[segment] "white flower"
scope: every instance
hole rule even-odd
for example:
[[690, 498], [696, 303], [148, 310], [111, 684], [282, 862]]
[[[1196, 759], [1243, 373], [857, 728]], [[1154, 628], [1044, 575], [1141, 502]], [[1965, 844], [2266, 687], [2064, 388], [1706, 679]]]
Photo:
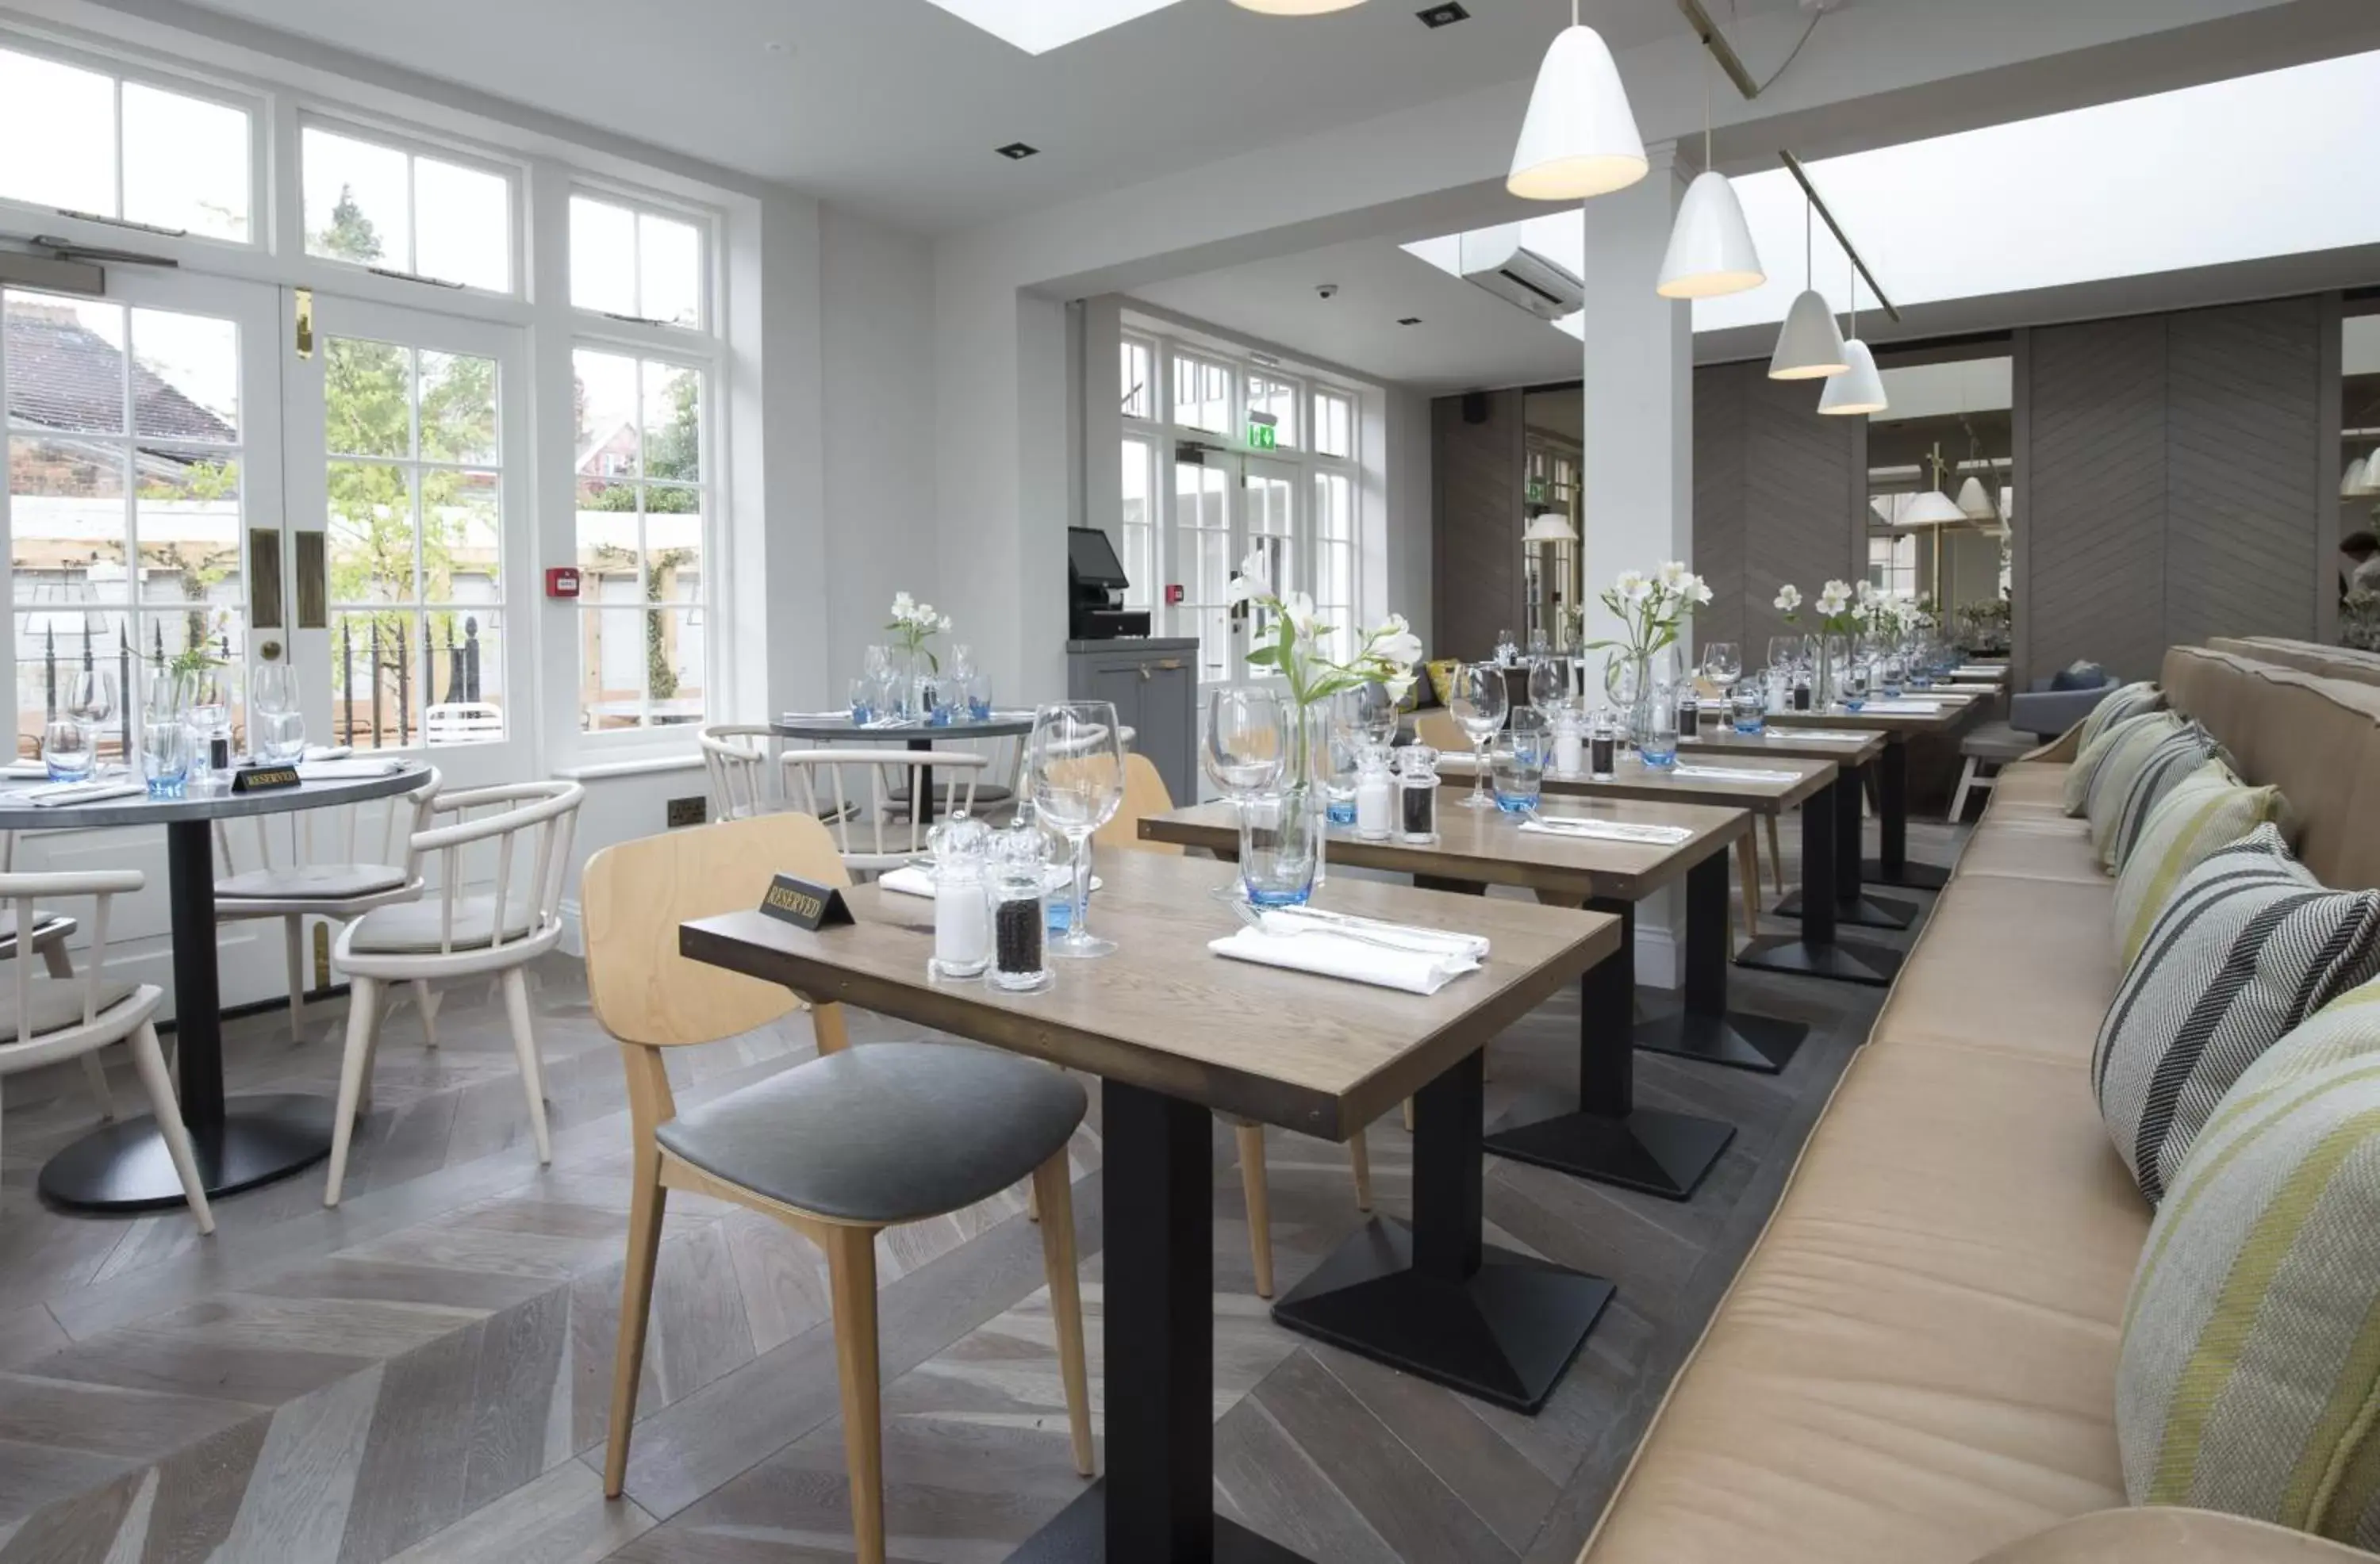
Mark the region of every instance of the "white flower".
[[1712, 600], [1712, 592], [1701, 576], [1690, 572], [1682, 573], [1675, 588], [1681, 598], [1689, 605], [1697, 606], [1706, 604]]
[[1319, 626], [1317, 608], [1310, 595], [1302, 591], [1292, 591], [1282, 600], [1282, 611], [1299, 639], [1311, 638]]
[[1420, 638], [1406, 628], [1401, 615], [1391, 615], [1389, 623], [1385, 624], [1374, 648], [1375, 654], [1383, 661], [1403, 670], [1408, 670], [1423, 657], [1424, 649]]
[[1662, 564], [1658, 568], [1657, 575], [1660, 587], [1674, 594], [1683, 595], [1685, 585], [1693, 578], [1682, 562], [1673, 560]]
[[1394, 703], [1401, 706], [1415, 682], [1415, 678], [1409, 666], [1402, 671], [1389, 677], [1383, 682]]
[[1781, 587], [1774, 600], [1773, 606], [1781, 612], [1792, 612], [1801, 606], [1803, 600], [1799, 588], [1790, 583]]
[[892, 607], [892, 616], [897, 619], [907, 619], [915, 604], [911, 594], [905, 591], [896, 593]]
[[1614, 590], [1625, 601], [1632, 603], [1642, 602], [1649, 593], [1650, 584], [1641, 571], [1629, 570], [1621, 574], [1614, 583]]
[[1828, 580], [1822, 589], [1818, 600], [1818, 607], [1822, 614], [1832, 616], [1841, 613], [1852, 600], [1851, 590], [1847, 584], [1839, 580]]
[[1391, 612], [1383, 622], [1378, 632], [1383, 637], [1403, 636], [1410, 631], [1409, 621], [1401, 613]]
[[953, 624], [953, 617], [945, 613], [939, 617], [938, 630], [948, 631], [952, 629]]
[[1269, 559], [1265, 552], [1260, 548], [1252, 551], [1241, 563], [1238, 574], [1231, 584], [1227, 601], [1232, 605], [1272, 595]]

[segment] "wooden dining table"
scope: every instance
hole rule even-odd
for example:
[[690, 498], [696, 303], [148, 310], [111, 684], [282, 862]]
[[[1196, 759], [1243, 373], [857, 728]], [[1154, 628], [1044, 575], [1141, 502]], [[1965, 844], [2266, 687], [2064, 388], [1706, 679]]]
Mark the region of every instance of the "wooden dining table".
[[1908, 860], [1907, 830], [1909, 814], [1908, 745], [1916, 736], [1953, 736], [1984, 717], [1991, 699], [1960, 693], [1912, 690], [1898, 699], [1934, 704], [1932, 711], [1877, 710], [1876, 699], [1856, 712], [1838, 709], [1768, 713], [1766, 721], [1770, 727], [1875, 732], [1886, 738], [1886, 747], [1877, 763], [1879, 855], [1862, 864], [1864, 880], [1906, 890], [1937, 891], [1948, 883], [1949, 872], [1944, 867]]
[[1620, 919], [1599, 914], [1476, 900], [1353, 878], [1331, 880], [1316, 903], [1330, 911], [1483, 935], [1491, 944], [1483, 964], [1427, 996], [1224, 958], [1208, 945], [1243, 925], [1210, 891], [1219, 878], [1211, 862], [1121, 852], [1103, 858], [1093, 921], [1118, 950], [1103, 959], [1056, 962], [1053, 984], [1035, 994], [930, 977], [932, 902], [865, 886], [844, 893], [856, 922], [812, 932], [752, 911], [686, 923], [680, 947], [687, 957], [1095, 1075], [1101, 1081], [1105, 1477], [1011, 1557], [1033, 1564], [1094, 1559], [1293, 1564], [1299, 1556], [1213, 1513], [1213, 1112], [1223, 1112], [1342, 1143], [1410, 1097], [1417, 1099], [1412, 1222], [1374, 1218], [1301, 1284], [1299, 1329], [1524, 1412], [1542, 1406], [1612, 1295], [1610, 1282], [1484, 1243], [1481, 1051], [1490, 1039], [1621, 950]]
[[[1480, 892], [1491, 884], [1524, 889], [1553, 906], [1585, 904], [1620, 920], [1620, 954], [1583, 975], [1577, 1109], [1487, 1136], [1486, 1149], [1597, 1182], [1680, 1200], [1688, 1199], [1736, 1133], [1725, 1121], [1636, 1106], [1633, 1089], [1633, 1049], [1712, 1058], [1725, 1048], [1790, 1049], [1802, 1039], [1793, 1024], [1736, 1014], [1727, 1009], [1726, 988], [1730, 952], [1728, 848], [1751, 828], [1742, 809], [1621, 800], [1560, 800], [1540, 811], [1547, 817], [1671, 826], [1689, 832], [1682, 843], [1654, 844], [1522, 831], [1517, 817], [1461, 806], [1444, 793], [1436, 843], [1366, 842], [1342, 827], [1328, 833], [1327, 862], [1414, 875], [1415, 884]], [[1637, 903], [1682, 879], [1688, 901], [1683, 1010], [1637, 1022], [1633, 954]], [[1209, 803], [1141, 819], [1140, 836], [1235, 856], [1240, 843], [1236, 817], [1227, 805]], [[1274, 1313], [1284, 1324], [1297, 1326], [1293, 1294]]]

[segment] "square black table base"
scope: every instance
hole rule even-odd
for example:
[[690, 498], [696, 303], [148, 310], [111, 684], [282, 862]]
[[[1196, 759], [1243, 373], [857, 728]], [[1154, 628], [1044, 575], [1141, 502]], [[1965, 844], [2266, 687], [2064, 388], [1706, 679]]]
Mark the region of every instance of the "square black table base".
[[[1010, 1564], [1108, 1564], [1105, 1517], [1105, 1480], [1094, 1484], [1049, 1523], [1008, 1557]], [[1213, 1518], [1213, 1564], [1307, 1564], [1302, 1557], [1219, 1515]]]
[[1901, 966], [1903, 952], [1859, 941], [1836, 941], [1815, 945], [1800, 939], [1770, 937], [1752, 942], [1736, 957], [1736, 964], [1748, 969], [1820, 977], [1875, 987], [1889, 987]]
[[1871, 858], [1862, 861], [1863, 881], [1899, 889], [1937, 892], [1947, 885], [1949, 875], [1949, 869], [1928, 863], [1906, 860], [1898, 871], [1888, 870], [1881, 859]]
[[1533, 1414], [1542, 1406], [1615, 1292], [1612, 1283], [1504, 1250], [1483, 1246], [1477, 1270], [1460, 1279], [1439, 1278], [1415, 1267], [1413, 1231], [1402, 1222], [1378, 1217], [1343, 1243], [1271, 1309], [1275, 1322], [1500, 1406]]
[[1806, 1024], [1735, 1011], [1715, 1015], [1683, 1011], [1655, 1019], [1637, 1021], [1632, 1039], [1636, 1049], [1769, 1074], [1780, 1073], [1806, 1038], [1809, 1029]]
[[[1912, 925], [1919, 913], [1915, 903], [1862, 894], [1851, 901], [1838, 900], [1836, 916], [1837, 924], [1894, 931], [1905, 930]], [[1774, 916], [1797, 920], [1803, 916], [1802, 894], [1798, 890], [1781, 898], [1770, 910]]]
[[1737, 1131], [1723, 1121], [1636, 1107], [1621, 1118], [1577, 1111], [1488, 1134], [1485, 1144], [1489, 1153], [1598, 1182], [1682, 1202], [1690, 1198]]
[[[201, 1183], [211, 1198], [233, 1194], [295, 1173], [328, 1156], [335, 1105], [330, 1098], [307, 1094], [231, 1097], [221, 1120], [188, 1131]], [[41, 1169], [36, 1186], [42, 1198], [65, 1208], [131, 1211], [183, 1206], [186, 1196], [152, 1115], [105, 1124], [58, 1152]]]

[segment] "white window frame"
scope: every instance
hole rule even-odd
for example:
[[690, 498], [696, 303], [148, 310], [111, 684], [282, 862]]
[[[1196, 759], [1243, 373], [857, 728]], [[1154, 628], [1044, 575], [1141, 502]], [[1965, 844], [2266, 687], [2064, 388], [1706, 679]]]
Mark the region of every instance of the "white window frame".
[[[656, 318], [578, 307], [566, 290], [565, 297], [574, 316], [596, 331], [622, 325], [667, 333], [674, 341], [720, 336], [722, 224], [718, 212], [655, 198], [617, 185], [579, 177], [573, 179], [565, 195], [563, 239], [566, 259], [568, 243], [567, 200], [582, 198], [625, 210], [638, 216], [649, 215], [694, 226], [700, 236], [700, 320], [689, 327]], [[637, 276], [639, 306], [643, 303], [641, 242], [639, 235]]]
[[[315, 265], [436, 288], [443, 294], [486, 299], [521, 299], [527, 292], [525, 232], [528, 201], [527, 170], [519, 164], [358, 119], [300, 105], [286, 154], [291, 165], [296, 255]], [[315, 253], [307, 246], [305, 229], [303, 139], [309, 128], [403, 153], [407, 157], [407, 253], [406, 266], [376, 265]], [[410, 268], [418, 257], [419, 228], [415, 162], [424, 157], [503, 179], [506, 193], [507, 287], [500, 290], [416, 272]]]
[[[1143, 333], [1125, 332], [1121, 334], [1118, 361], [1119, 385], [1118, 404], [1121, 416], [1128, 426], [1135, 424], [1153, 429], [1162, 420], [1164, 403], [1169, 388], [1160, 382], [1161, 357], [1158, 341]], [[1130, 389], [1121, 383], [1123, 370], [1123, 349], [1136, 348], [1147, 354], [1149, 370], [1143, 389], [1147, 413], [1135, 413], [1123, 404]]]

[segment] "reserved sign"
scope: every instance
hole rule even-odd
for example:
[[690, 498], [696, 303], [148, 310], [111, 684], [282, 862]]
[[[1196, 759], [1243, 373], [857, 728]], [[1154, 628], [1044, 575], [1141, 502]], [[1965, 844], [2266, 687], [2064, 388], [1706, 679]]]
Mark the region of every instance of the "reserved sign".
[[759, 910], [765, 915], [812, 931], [826, 927], [854, 924], [855, 918], [837, 889], [814, 883], [782, 873], [775, 875]]
[[231, 793], [239, 794], [299, 786], [302, 780], [297, 769], [290, 765], [269, 765], [239, 768], [234, 771], [231, 781]]

